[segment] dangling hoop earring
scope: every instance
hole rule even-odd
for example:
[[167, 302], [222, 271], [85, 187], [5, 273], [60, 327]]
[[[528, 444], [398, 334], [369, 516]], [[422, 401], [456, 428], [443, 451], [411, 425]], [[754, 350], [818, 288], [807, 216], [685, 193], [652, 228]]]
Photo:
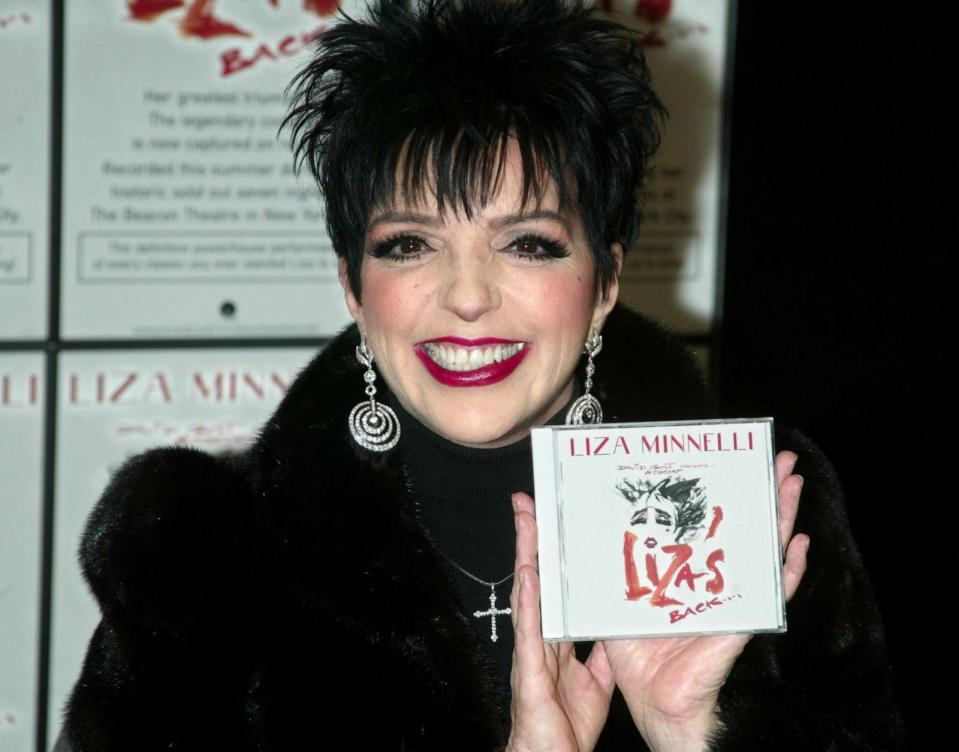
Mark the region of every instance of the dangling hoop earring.
[[385, 404], [377, 403], [374, 397], [377, 391], [374, 385], [376, 374], [372, 367], [373, 359], [372, 350], [368, 347], [364, 333], [361, 337], [361, 343], [356, 348], [357, 361], [366, 366], [363, 378], [367, 385], [365, 391], [369, 399], [356, 405], [349, 414], [349, 427], [354, 440], [361, 446], [372, 452], [385, 452], [397, 445], [400, 435], [400, 424], [393, 410]]
[[597, 398], [589, 393], [592, 386], [592, 377], [595, 371], [593, 359], [602, 350], [602, 337], [594, 327], [591, 338], [585, 342], [584, 350], [588, 356], [586, 369], [585, 392], [571, 406], [566, 416], [566, 425], [598, 424], [603, 422], [602, 408]]

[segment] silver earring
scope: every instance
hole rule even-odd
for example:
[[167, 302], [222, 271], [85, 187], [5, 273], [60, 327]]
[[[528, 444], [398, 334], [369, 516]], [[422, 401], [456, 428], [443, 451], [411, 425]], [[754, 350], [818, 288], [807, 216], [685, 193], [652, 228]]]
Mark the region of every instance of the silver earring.
[[358, 361], [365, 366], [364, 379], [367, 385], [365, 391], [370, 400], [356, 404], [349, 416], [349, 427], [354, 440], [361, 446], [372, 452], [385, 452], [397, 445], [400, 435], [400, 424], [393, 410], [385, 404], [377, 403], [374, 397], [377, 391], [374, 385], [376, 374], [372, 367], [373, 354], [366, 342], [365, 335], [361, 335], [361, 344], [356, 347], [356, 356]]
[[595, 371], [593, 359], [602, 349], [602, 338], [597, 330], [593, 329], [592, 336], [586, 341], [584, 349], [588, 356], [584, 394], [577, 398], [571, 406], [566, 416], [566, 425], [598, 424], [603, 422], [603, 415], [601, 406], [597, 398], [589, 393], [592, 386], [592, 377]]

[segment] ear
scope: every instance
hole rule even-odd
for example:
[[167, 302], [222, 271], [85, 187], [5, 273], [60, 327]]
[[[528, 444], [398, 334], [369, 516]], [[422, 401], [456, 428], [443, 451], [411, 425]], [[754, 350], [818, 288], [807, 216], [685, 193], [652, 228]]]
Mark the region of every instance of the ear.
[[619, 281], [622, 270], [624, 251], [622, 244], [614, 243], [610, 248], [615, 261], [615, 273], [610, 283], [605, 297], [603, 296], [601, 280], [597, 280], [596, 303], [591, 324], [597, 331], [601, 331], [607, 317], [617, 302], [619, 290]]
[[344, 293], [345, 301], [350, 314], [357, 323], [361, 331], [365, 331], [363, 320], [363, 312], [361, 304], [356, 299], [349, 281], [346, 259], [341, 257], [338, 262], [338, 278]]

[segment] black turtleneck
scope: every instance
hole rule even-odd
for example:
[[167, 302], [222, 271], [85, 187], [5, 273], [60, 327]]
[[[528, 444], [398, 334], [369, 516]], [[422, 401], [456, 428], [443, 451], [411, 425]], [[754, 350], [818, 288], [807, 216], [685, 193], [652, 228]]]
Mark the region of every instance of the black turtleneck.
[[[474, 612], [489, 609], [490, 587], [475, 581], [455, 566], [486, 582], [499, 582], [495, 589], [497, 610], [508, 608], [515, 560], [515, 531], [510, 494], [519, 491], [534, 494], [530, 436], [503, 447], [482, 449], [463, 446], [436, 434], [407, 412], [392, 395], [388, 402], [396, 412], [402, 431], [397, 448], [408, 469], [411, 486], [418, 505], [419, 521], [439, 551], [444, 555], [447, 572], [459, 598], [458, 607], [472, 625], [495, 672], [495, 680], [507, 703], [510, 696], [509, 679], [514, 641], [510, 615], [496, 616], [497, 642], [491, 640], [491, 619], [487, 616], [476, 618]], [[562, 425], [569, 407], [568, 403], [546, 422]], [[572, 401], [582, 394], [578, 379], [574, 379]]]

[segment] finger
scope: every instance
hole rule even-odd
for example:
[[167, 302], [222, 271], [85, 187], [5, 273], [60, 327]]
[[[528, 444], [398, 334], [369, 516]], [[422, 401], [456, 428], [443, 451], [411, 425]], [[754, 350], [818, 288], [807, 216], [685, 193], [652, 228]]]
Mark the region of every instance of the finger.
[[788, 475], [780, 485], [779, 496], [779, 530], [781, 551], [785, 551], [787, 545], [792, 537], [792, 532], [797, 515], [802, 487], [804, 482], [802, 476], [796, 475]]
[[517, 576], [519, 582], [517, 604], [511, 615], [514, 621], [514, 644], [512, 678], [514, 692], [521, 693], [527, 683], [539, 676], [546, 667], [546, 657], [541, 634], [539, 602], [539, 586], [537, 572], [531, 567], [522, 565]]
[[535, 518], [535, 503], [533, 499], [530, 495], [523, 492], [515, 492], [512, 496], [514, 506], [514, 510], [528, 513]]
[[585, 664], [594, 678], [607, 696], [611, 696], [615, 683], [615, 679], [603, 641], [596, 641], [593, 646]]
[[517, 537], [516, 558], [514, 571], [518, 574], [520, 566], [528, 566], [538, 570], [537, 558], [537, 530], [535, 518], [533, 511], [533, 499], [525, 493], [517, 492], [513, 496]]
[[[515, 510], [514, 518], [516, 533], [516, 546], [513, 587], [510, 594], [511, 618], [518, 646], [518, 635], [524, 625], [522, 621], [523, 617], [530, 618], [530, 609], [523, 604], [528, 602], [528, 586], [524, 596], [522, 584], [525, 572], [536, 572], [536, 552], [537, 546], [535, 521], [523, 500], [517, 498], [521, 494], [515, 494], [513, 498]], [[537, 630], [539, 622], [538, 588], [534, 605]]]
[[780, 487], [786, 478], [792, 473], [798, 458], [796, 453], [789, 451], [782, 451], [777, 454], [775, 458], [776, 477], [777, 487]]
[[518, 605], [517, 601], [520, 581], [519, 573], [519, 569], [523, 561], [528, 560], [528, 555], [523, 549], [524, 541], [520, 539], [520, 526], [518, 512], [517, 498], [519, 494], [515, 493], [511, 495], [511, 501], [514, 512], [514, 525], [516, 536], [514, 555], [514, 575], [510, 595], [510, 603], [511, 607], [513, 624], [515, 629], [515, 618], [518, 611]]
[[788, 602], [794, 595], [806, 570], [808, 559], [807, 555], [810, 544], [810, 536], [803, 534], [797, 534], [790, 542], [786, 553], [783, 574], [785, 597]]

